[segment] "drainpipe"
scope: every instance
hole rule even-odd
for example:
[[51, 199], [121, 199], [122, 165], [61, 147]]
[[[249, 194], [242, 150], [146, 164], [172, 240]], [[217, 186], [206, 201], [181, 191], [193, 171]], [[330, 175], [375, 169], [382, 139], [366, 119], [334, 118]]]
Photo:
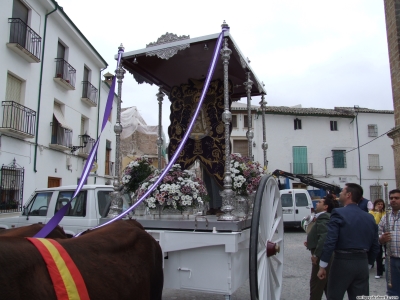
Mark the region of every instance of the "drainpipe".
[[325, 177], [327, 178], [328, 177], [327, 164], [327, 159], [331, 157], [326, 157], [325, 160]]
[[[96, 138], [98, 138], [99, 132], [99, 118], [100, 112], [101, 94], [101, 86], [102, 82], [101, 77], [102, 72], [107, 68], [107, 66], [102, 69], [100, 69], [99, 80], [99, 86], [98, 103], [97, 120], [97, 127], [96, 134]], [[96, 181], [97, 177], [94, 177], [94, 184], [96, 184]], [[97, 162], [97, 154], [96, 157], [95, 161]]]
[[41, 96], [42, 82], [43, 68], [44, 58], [45, 46], [46, 38], [47, 20], [48, 16], [53, 13], [59, 8], [58, 4], [54, 1], [55, 7], [55, 9], [45, 15], [44, 29], [43, 38], [43, 42], [42, 55], [40, 73], [39, 85], [38, 100], [37, 114], [36, 127], [35, 143], [34, 156], [34, 169], [33, 167], [35, 174], [37, 171], [36, 167], [37, 161], [37, 154], [38, 142], [39, 122], [40, 110]]
[[362, 185], [361, 168], [360, 151], [359, 138], [358, 121], [358, 112], [359, 106], [355, 105], [354, 108], [354, 109], [357, 113], [355, 118], [356, 120], [356, 124], [357, 142], [358, 154], [359, 172], [359, 182], [360, 186]]

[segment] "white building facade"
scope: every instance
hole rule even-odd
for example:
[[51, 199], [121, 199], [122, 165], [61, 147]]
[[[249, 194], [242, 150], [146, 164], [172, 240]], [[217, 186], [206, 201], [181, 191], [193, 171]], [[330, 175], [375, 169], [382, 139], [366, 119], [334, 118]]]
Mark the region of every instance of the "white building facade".
[[[0, 14], [3, 29], [0, 35], [0, 90], [3, 91], [0, 118], [0, 163], [2, 167], [0, 187], [1, 191], [1, 201], [16, 201], [20, 204], [26, 201], [31, 193], [37, 188], [77, 184], [87, 157], [100, 132], [109, 86], [101, 81], [101, 72], [108, 66], [105, 61], [54, 0], [4, 0]], [[113, 182], [112, 161], [114, 160], [115, 136], [112, 123], [116, 121], [116, 109], [113, 110], [101, 139], [97, 156], [97, 164], [87, 182], [87, 184]], [[72, 146], [83, 146], [72, 152]], [[115, 95], [113, 107], [118, 103]]]
[[[363, 108], [343, 108], [327, 109], [292, 107], [274, 107], [268, 106], [266, 110], [266, 138], [268, 145], [267, 156], [269, 173], [277, 169], [296, 174], [307, 175], [330, 184], [338, 185], [343, 188], [346, 182], [360, 183], [364, 190], [364, 197], [372, 200], [383, 197], [383, 184], [387, 181], [389, 190], [395, 188], [394, 160], [392, 155], [391, 140], [386, 134], [394, 125], [393, 111], [367, 109]], [[244, 103], [233, 103], [232, 108], [233, 119], [237, 120], [237, 126], [233, 126], [231, 139], [234, 151], [247, 155], [247, 141], [246, 137], [247, 125], [247, 109]], [[256, 105], [252, 107], [252, 118], [254, 131], [253, 148], [254, 159], [263, 164], [264, 159], [261, 147], [263, 141], [262, 122], [262, 114]], [[287, 180], [286, 188], [306, 188], [312, 191], [316, 188]]]

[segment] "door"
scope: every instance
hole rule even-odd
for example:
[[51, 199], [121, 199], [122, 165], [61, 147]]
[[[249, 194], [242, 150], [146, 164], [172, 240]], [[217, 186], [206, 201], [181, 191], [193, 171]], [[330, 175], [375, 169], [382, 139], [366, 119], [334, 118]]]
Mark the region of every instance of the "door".
[[49, 177], [48, 178], [48, 188], [57, 187], [61, 186], [61, 178]]
[[307, 147], [305, 146], [294, 146], [293, 149], [293, 174], [308, 174], [308, 168], [307, 151]]
[[281, 196], [282, 211], [283, 217], [284, 222], [294, 222], [295, 220], [295, 215], [294, 206], [293, 195], [294, 194], [290, 193], [285, 192], [287, 193], [282, 193]]
[[[64, 64], [65, 56], [65, 46], [59, 42], [58, 41], [57, 54], [57, 58], [56, 73], [56, 77], [59, 78], [68, 79], [68, 78], [67, 74], [64, 74], [64, 70], [65, 68]], [[66, 72], [69, 70], [65, 70]]]
[[14, 20], [14, 22], [10, 24], [10, 43], [17, 43], [23, 47], [25, 48], [26, 42], [27, 27], [26, 27], [28, 20], [28, 15], [29, 11], [27, 7], [19, 0], [14, 0], [13, 5], [12, 18], [19, 19], [21, 20]]
[[302, 192], [294, 192], [295, 198], [295, 220], [298, 221], [302, 222], [300, 221], [305, 217], [311, 215], [311, 211], [312, 203], [309, 202], [309, 198], [307, 196], [306, 191]]

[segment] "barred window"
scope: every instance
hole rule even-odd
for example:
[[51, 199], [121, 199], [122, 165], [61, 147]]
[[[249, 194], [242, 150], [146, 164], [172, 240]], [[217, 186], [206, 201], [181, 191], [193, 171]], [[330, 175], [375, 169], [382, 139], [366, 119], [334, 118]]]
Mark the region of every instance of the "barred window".
[[368, 127], [368, 136], [371, 137], [377, 137], [378, 135], [378, 129], [376, 124], [369, 124]]
[[376, 199], [382, 199], [383, 197], [383, 189], [381, 185], [373, 185], [375, 186], [370, 186], [370, 199], [373, 203]]

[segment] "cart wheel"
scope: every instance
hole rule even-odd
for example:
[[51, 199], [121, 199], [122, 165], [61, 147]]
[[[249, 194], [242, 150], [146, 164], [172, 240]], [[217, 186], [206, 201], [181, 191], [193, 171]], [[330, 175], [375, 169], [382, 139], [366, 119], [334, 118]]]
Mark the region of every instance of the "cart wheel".
[[261, 180], [255, 196], [250, 235], [249, 264], [250, 291], [252, 300], [265, 300], [280, 299], [282, 287], [283, 267], [283, 220], [279, 189], [276, 181], [274, 177], [270, 175], [266, 175]]

